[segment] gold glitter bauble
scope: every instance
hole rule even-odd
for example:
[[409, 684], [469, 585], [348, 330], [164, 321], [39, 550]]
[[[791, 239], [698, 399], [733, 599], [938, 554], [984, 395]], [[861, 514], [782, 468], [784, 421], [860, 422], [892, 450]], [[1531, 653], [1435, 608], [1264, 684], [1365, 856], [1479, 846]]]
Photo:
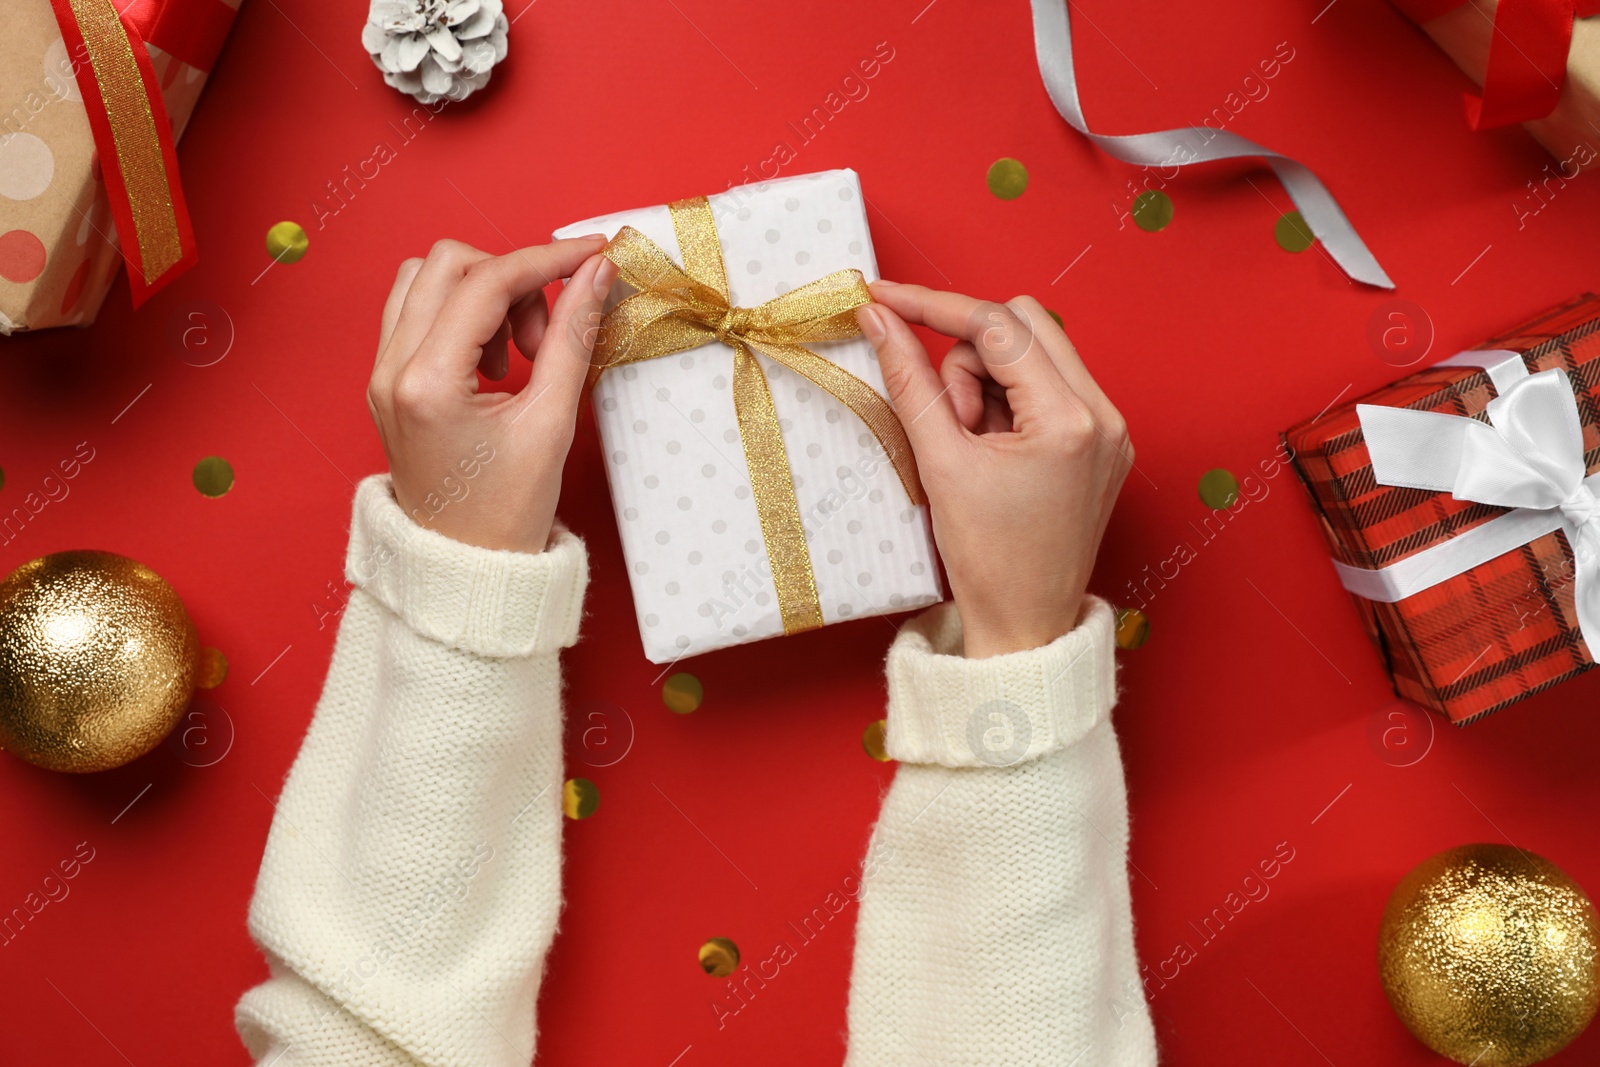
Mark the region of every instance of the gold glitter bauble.
[[56, 771], [89, 772], [117, 767], [146, 753], [161, 741], [181, 717], [194, 692], [199, 649], [195, 630], [179, 597], [159, 575], [133, 560], [104, 552], [74, 551], [47, 556], [21, 566], [0, 583], [0, 747], [35, 765]]
[[1584, 1031], [1600, 1002], [1600, 922], [1588, 897], [1562, 870], [1543, 858], [1506, 845], [1480, 844], [1451, 849], [1422, 862], [1401, 880], [1385, 908], [1379, 939], [1379, 970], [1384, 989], [1398, 1016], [1425, 1045], [1451, 1060], [1480, 1067], [1522, 1067], [1552, 1056]]

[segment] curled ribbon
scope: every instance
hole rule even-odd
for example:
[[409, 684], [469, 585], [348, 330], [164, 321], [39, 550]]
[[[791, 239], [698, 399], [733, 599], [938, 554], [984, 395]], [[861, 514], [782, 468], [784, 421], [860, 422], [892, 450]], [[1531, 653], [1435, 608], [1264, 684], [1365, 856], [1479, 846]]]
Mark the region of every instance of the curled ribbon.
[[588, 382], [590, 388], [608, 368], [655, 359], [718, 341], [734, 350], [733, 400], [785, 634], [821, 627], [824, 621], [784, 442], [766, 377], [753, 352], [759, 352], [803, 376], [848, 406], [880, 441], [913, 505], [926, 503], [905, 429], [887, 402], [867, 383], [803, 346], [807, 343], [848, 339], [861, 333], [853, 311], [872, 299], [860, 272], [842, 269], [751, 309], [732, 306], [715, 219], [706, 198], [698, 197], [668, 205], [684, 263], [681, 267], [653, 241], [632, 227], [624, 227], [603, 251], [619, 268], [619, 279], [638, 290], [606, 313], [596, 344]]
[[198, 253], [178, 174], [173, 133], [147, 46], [158, 47], [196, 68], [207, 71], [220, 49], [236, 10], [217, 0], [51, 0], [70, 57], [86, 57], [89, 71], [73, 70], [85, 106], [123, 255], [128, 262], [134, 305], [138, 305], [197, 261]]
[[[1583, 444], [1583, 428], [1570, 382], [1564, 370], [1554, 369], [1530, 375], [1522, 372], [1485, 407], [1488, 423], [1464, 416], [1363, 404], [1357, 408], [1375, 479], [1380, 484], [1451, 493], [1455, 499], [1515, 509], [1458, 535], [1451, 540], [1377, 571], [1336, 564], [1347, 588], [1369, 599], [1391, 602], [1412, 595], [1555, 530], [1564, 531], [1574, 556], [1573, 584], [1579, 627], [1590, 644], [1600, 642], [1600, 475], [1588, 476]], [[1455, 363], [1478, 362], [1457, 357]]]
[[1321, 181], [1305, 165], [1230, 132], [1200, 127], [1188, 127], [1131, 135], [1108, 135], [1091, 132], [1084, 117], [1076, 83], [1067, 0], [1031, 0], [1037, 60], [1048, 95], [1065, 121], [1111, 157], [1144, 167], [1171, 167], [1243, 157], [1262, 157], [1275, 172], [1303, 218], [1333, 260], [1350, 278], [1379, 288], [1394, 289], [1393, 284]]

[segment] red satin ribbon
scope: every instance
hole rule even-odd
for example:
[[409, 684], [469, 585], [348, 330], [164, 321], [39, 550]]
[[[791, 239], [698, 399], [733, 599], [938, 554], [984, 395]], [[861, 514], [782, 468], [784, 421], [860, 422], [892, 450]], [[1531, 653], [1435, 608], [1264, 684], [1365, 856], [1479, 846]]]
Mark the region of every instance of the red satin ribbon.
[[236, 10], [219, 0], [117, 0], [123, 24], [145, 41], [193, 67], [209, 73], [230, 29]]
[[[72, 0], [51, 0], [69, 57], [90, 63], [75, 71], [94, 140], [122, 255], [129, 265], [130, 284], [135, 308], [199, 260], [179, 176], [173, 132], [146, 44], [206, 72], [218, 55], [236, 10], [218, 0], [104, 0], [112, 6], [93, 10], [94, 49], [88, 45]], [[112, 118], [149, 109], [138, 144], [130, 147], [129, 123]], [[116, 75], [104, 79], [92, 63], [97, 50], [113, 58]], [[136, 173], [127, 172], [128, 159], [139, 163]], [[152, 231], [165, 235], [165, 240], [151, 238]]]
[[[1477, 130], [1524, 122], [1546, 116], [1555, 108], [1564, 85], [1574, 17], [1589, 17], [1600, 13], [1600, 0], [1499, 0], [1493, 21], [1492, 36], [1482, 95], [1465, 94], [1464, 105], [1470, 127]], [[1459, 7], [1465, 0], [1395, 0], [1397, 6], [1415, 22], [1422, 24]]]

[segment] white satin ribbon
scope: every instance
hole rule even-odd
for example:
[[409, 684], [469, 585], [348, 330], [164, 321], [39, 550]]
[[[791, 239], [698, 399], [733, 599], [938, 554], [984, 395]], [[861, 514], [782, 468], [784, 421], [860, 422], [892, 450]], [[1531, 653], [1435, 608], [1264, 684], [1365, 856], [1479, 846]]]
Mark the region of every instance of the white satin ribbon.
[[1569, 378], [1560, 368], [1529, 375], [1519, 356], [1499, 351], [1460, 354], [1445, 363], [1491, 367], [1498, 395], [1485, 408], [1490, 422], [1439, 413], [1373, 405], [1356, 406], [1377, 483], [1450, 493], [1456, 498], [1515, 510], [1387, 567], [1371, 571], [1334, 562], [1346, 589], [1367, 599], [1394, 603], [1558, 529], [1563, 530], [1574, 553], [1574, 590], [1580, 630], [1600, 641], [1600, 474], [1586, 476], [1582, 425]]
[[1528, 376], [1526, 366], [1520, 353], [1512, 350], [1500, 349], [1496, 350], [1469, 350], [1461, 352], [1438, 362], [1435, 366], [1465, 366], [1479, 368], [1485, 371], [1495, 388], [1497, 396], [1502, 395], [1515, 383]]
[[[1385, 289], [1395, 288], [1324, 185], [1304, 165], [1235, 134], [1204, 127], [1187, 127], [1135, 135], [1103, 135], [1090, 132], [1083, 115], [1076, 84], [1067, 0], [1031, 0], [1037, 59], [1047, 91], [1057, 110], [1071, 126], [1116, 159], [1148, 167], [1166, 167], [1244, 157], [1261, 157], [1272, 167], [1311, 230], [1337, 264], [1354, 280]], [[1179, 160], [1178, 153], [1185, 148], [1192, 158]]]

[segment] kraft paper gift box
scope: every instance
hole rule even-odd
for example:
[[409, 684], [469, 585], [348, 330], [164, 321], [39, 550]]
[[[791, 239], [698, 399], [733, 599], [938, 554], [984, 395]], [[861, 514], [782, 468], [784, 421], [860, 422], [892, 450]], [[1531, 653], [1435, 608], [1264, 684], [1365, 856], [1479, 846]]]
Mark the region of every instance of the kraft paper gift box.
[[[594, 384], [592, 398], [645, 653], [656, 664], [786, 633], [732, 396], [734, 349], [714, 340], [695, 349], [607, 369]], [[824, 624], [912, 609], [943, 599], [926, 508], [913, 503], [884, 447], [851, 408], [809, 379], [757, 352], [781, 430]], [[750, 309], [841, 269], [854, 268], [870, 281], [878, 276], [859, 183], [853, 170], [839, 170], [741, 186], [708, 198], [733, 306]], [[557, 230], [557, 238], [636, 229], [680, 265], [684, 264], [671, 210], [663, 205], [598, 217]], [[805, 348], [849, 371], [881, 396], [883, 379], [871, 346], [862, 337], [806, 343]], [[628, 294], [619, 282], [606, 305], [610, 309]]]
[[1396, 4], [1480, 87], [1497, 79], [1490, 74], [1497, 66], [1504, 73], [1499, 86], [1490, 86], [1482, 99], [1498, 96], [1501, 107], [1469, 105], [1473, 125], [1492, 126], [1519, 120], [1558, 162], [1558, 174], [1545, 178], [1545, 186], [1530, 198], [1529, 210], [1538, 211], [1542, 197], [1553, 191], [1548, 182], [1570, 179], [1600, 156], [1600, 5], [1593, 0], [1579, 0], [1568, 40], [1562, 19], [1553, 16], [1559, 4], [1520, 0], [1395, 0]]
[[[186, 125], [238, 5], [238, 0], [148, 0], [138, 5], [117, 2], [123, 21], [95, 24], [69, 45], [50, 0], [5, 0], [4, 34], [0, 38], [0, 325], [0, 335], [57, 326], [92, 323], [123, 261], [122, 248], [141, 243], [120, 230], [88, 108], [104, 100], [123, 122], [141, 126], [146, 139], [143, 157], [129, 156], [128, 187], [146, 190], [145, 201], [160, 201], [170, 256], [147, 244], [150, 272], [134, 281], [135, 303], [193, 263], [193, 242], [170, 149]], [[93, 57], [105, 55], [109, 40], [119, 34], [127, 44], [120, 72], [101, 62], [124, 96], [101, 97]], [[132, 47], [147, 53], [150, 81], [140, 77]], [[153, 84], [160, 108], [137, 95]], [[154, 183], [139, 175], [140, 165], [162, 172]]]
[[[1600, 587], [1588, 573], [1600, 559], [1593, 547], [1594, 520], [1583, 533], [1563, 516], [1600, 515], [1580, 486], [1600, 469], [1600, 298], [1587, 293], [1466, 351], [1295, 426], [1284, 433], [1339, 572], [1392, 678], [1397, 695], [1446, 715], [1460, 726], [1591, 669], [1596, 663], [1580, 622], [1580, 603]], [[1414, 432], [1415, 414], [1426, 413], [1425, 426], [1444, 416], [1477, 420], [1476, 432], [1519, 423], [1491, 404], [1529, 386], [1548, 386], [1554, 409], [1520, 417], [1522, 425], [1553, 428], [1565, 423], [1565, 463], [1538, 459], [1533, 468], [1564, 470], [1579, 506], [1548, 494], [1540, 510], [1486, 503], [1397, 478], [1383, 440], [1374, 445], [1373, 431], [1393, 430], [1395, 410]], [[1525, 461], [1501, 456], [1491, 467], [1500, 471], [1529, 469]], [[1421, 465], [1461, 471], [1440, 453]]]

